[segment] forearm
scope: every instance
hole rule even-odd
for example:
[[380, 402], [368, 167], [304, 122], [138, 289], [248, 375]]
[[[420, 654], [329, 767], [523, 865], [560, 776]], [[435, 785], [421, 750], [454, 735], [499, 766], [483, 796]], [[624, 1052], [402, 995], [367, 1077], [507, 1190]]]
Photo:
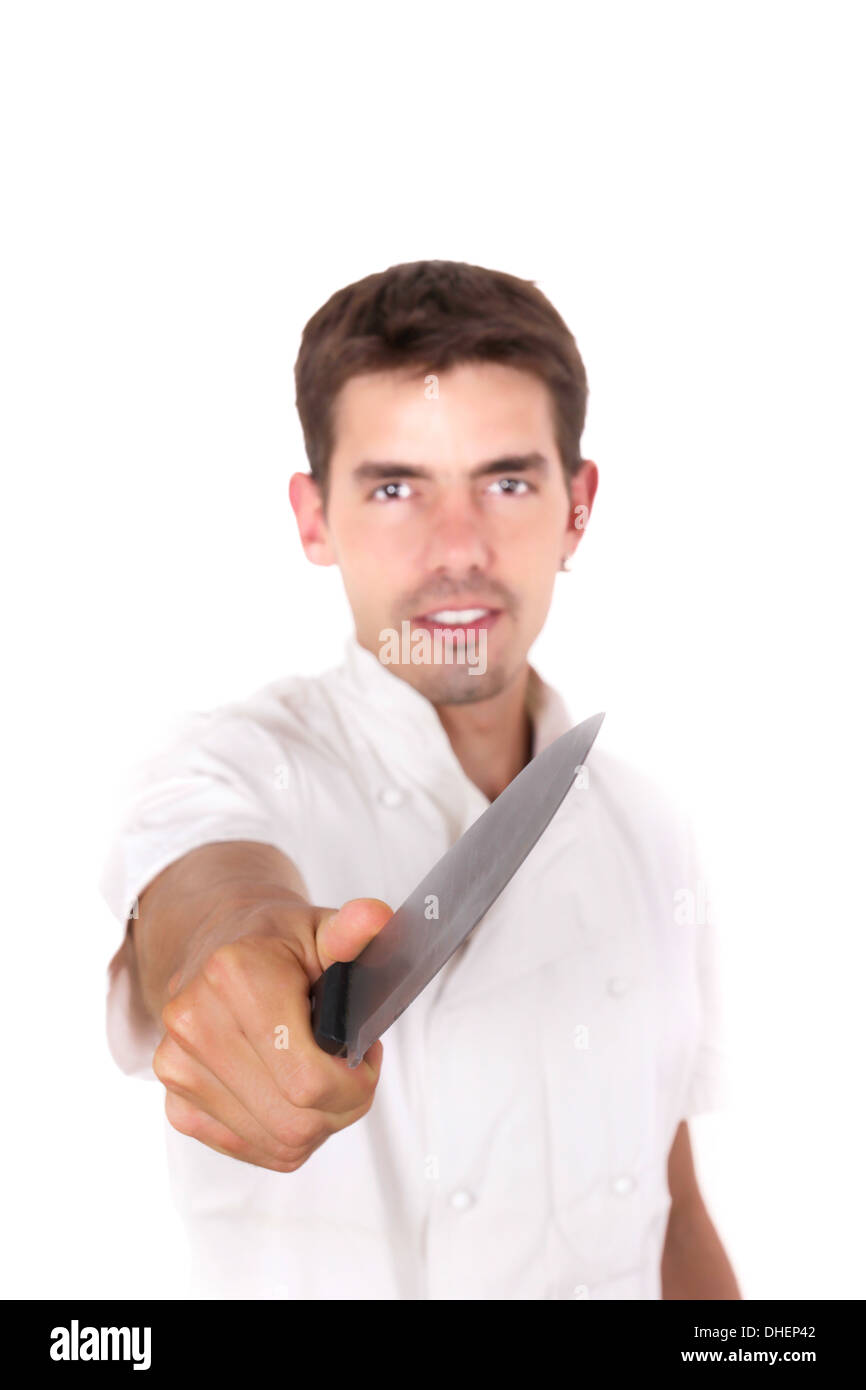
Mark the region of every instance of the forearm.
[[158, 875], [142, 894], [133, 924], [133, 945], [143, 1001], [152, 1018], [158, 1019], [170, 995], [172, 978], [192, 968], [219, 944], [236, 936], [252, 910], [270, 904], [305, 902], [303, 882], [291, 861], [276, 848], [259, 842], [232, 841], [203, 845], [180, 858]]
[[741, 1295], [732, 1266], [702, 1200], [699, 1195], [683, 1209], [671, 1208], [661, 1266], [662, 1298], [666, 1300], [740, 1300]]

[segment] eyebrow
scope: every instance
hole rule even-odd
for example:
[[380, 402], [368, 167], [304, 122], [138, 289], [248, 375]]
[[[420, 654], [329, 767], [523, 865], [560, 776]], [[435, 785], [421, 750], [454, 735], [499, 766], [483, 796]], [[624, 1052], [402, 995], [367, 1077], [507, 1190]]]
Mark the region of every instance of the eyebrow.
[[[524, 455], [508, 455], [484, 462], [471, 469], [469, 475], [472, 479], [502, 472], [545, 474], [550, 466], [547, 458], [539, 452], [531, 452]], [[363, 461], [352, 470], [352, 478], [359, 482], [378, 481], [402, 478], [431, 479], [434, 475], [429, 468], [397, 462], [385, 462]]]

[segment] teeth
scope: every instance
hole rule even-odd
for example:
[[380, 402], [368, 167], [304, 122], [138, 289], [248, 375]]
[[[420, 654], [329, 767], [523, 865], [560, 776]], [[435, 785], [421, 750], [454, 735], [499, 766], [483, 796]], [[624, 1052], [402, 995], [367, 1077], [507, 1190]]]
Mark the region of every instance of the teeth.
[[459, 610], [441, 610], [425, 615], [425, 620], [438, 622], [449, 625], [465, 625], [488, 615], [491, 610], [484, 608], [475, 608]]

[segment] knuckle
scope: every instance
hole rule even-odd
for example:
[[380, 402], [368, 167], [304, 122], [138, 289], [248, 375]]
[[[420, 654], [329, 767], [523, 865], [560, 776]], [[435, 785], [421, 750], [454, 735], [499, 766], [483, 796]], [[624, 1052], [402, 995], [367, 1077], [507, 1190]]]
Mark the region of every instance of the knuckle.
[[161, 1011], [161, 1019], [166, 1031], [170, 1037], [182, 1041], [191, 1040], [194, 1034], [195, 1015], [191, 998], [184, 992], [168, 1002]]
[[249, 941], [242, 938], [221, 945], [213, 952], [203, 966], [202, 973], [207, 982], [218, 992], [232, 992], [242, 985], [249, 976], [254, 954]]
[[220, 1140], [220, 1146], [235, 1157], [243, 1157], [248, 1151], [248, 1144], [242, 1137], [231, 1131], [227, 1131]]
[[358, 1077], [358, 1087], [359, 1101], [366, 1104], [368, 1108], [374, 1100], [379, 1080], [378, 1076], [364, 1075]]
[[191, 1089], [191, 1075], [184, 1061], [184, 1053], [167, 1033], [154, 1053], [152, 1068], [159, 1081], [169, 1089], [187, 1091]]
[[321, 1118], [309, 1112], [302, 1111], [289, 1117], [280, 1127], [279, 1140], [288, 1152], [287, 1156], [291, 1157], [300, 1149], [306, 1149], [319, 1139], [323, 1128]]
[[280, 1126], [278, 1132], [273, 1134], [274, 1144], [274, 1160], [278, 1163], [290, 1163], [296, 1161], [298, 1154], [298, 1146], [291, 1142], [285, 1126]]
[[163, 1080], [165, 1074], [169, 1067], [168, 1045], [171, 1041], [168, 1033], [166, 1032], [153, 1053], [151, 1064], [153, 1070], [159, 1080]]
[[172, 1127], [182, 1134], [192, 1138], [200, 1138], [202, 1131], [202, 1122], [205, 1117], [193, 1106], [188, 1104], [169, 1092], [166, 1096], [165, 1111], [168, 1120]]
[[167, 1002], [161, 1011], [161, 1020], [167, 1032], [171, 1032], [175, 1020], [184, 1007], [179, 1002], [179, 995]]
[[358, 1085], [344, 1109], [354, 1116], [360, 1117], [367, 1114], [373, 1105], [376, 1090], [375, 1083], [359, 1077]]
[[372, 1097], [355, 1108], [344, 1112], [340, 1116], [337, 1122], [337, 1128], [341, 1130], [357, 1122], [366, 1116], [372, 1105]]
[[319, 1107], [324, 1100], [328, 1089], [328, 1083], [315, 1063], [301, 1062], [291, 1070], [281, 1083], [281, 1091], [291, 1104], [300, 1109], [310, 1109]]
[[306, 1155], [302, 1158], [282, 1161], [274, 1165], [276, 1171], [291, 1173], [296, 1171], [301, 1168], [306, 1161]]
[[343, 1128], [356, 1122], [366, 1116], [372, 1108], [375, 1098], [375, 1085], [369, 1089], [365, 1088], [357, 1092], [354, 1098], [354, 1104], [345, 1106], [340, 1114], [338, 1122], [339, 1128]]
[[359, 1118], [365, 1116], [371, 1110], [375, 1096], [375, 1090], [372, 1090], [363, 1100], [361, 1104]]

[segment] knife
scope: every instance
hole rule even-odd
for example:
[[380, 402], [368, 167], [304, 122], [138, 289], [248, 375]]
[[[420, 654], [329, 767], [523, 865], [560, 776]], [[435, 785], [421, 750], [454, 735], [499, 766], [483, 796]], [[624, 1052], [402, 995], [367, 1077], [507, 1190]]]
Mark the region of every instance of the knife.
[[349, 1067], [357, 1067], [369, 1047], [388, 1029], [436, 975], [499, 896], [549, 824], [585, 762], [605, 715], [601, 712], [573, 727], [531, 760], [429, 872], [354, 961], [333, 963], [317, 980], [311, 992], [313, 1035], [319, 1047], [330, 1054], [348, 1057]]

